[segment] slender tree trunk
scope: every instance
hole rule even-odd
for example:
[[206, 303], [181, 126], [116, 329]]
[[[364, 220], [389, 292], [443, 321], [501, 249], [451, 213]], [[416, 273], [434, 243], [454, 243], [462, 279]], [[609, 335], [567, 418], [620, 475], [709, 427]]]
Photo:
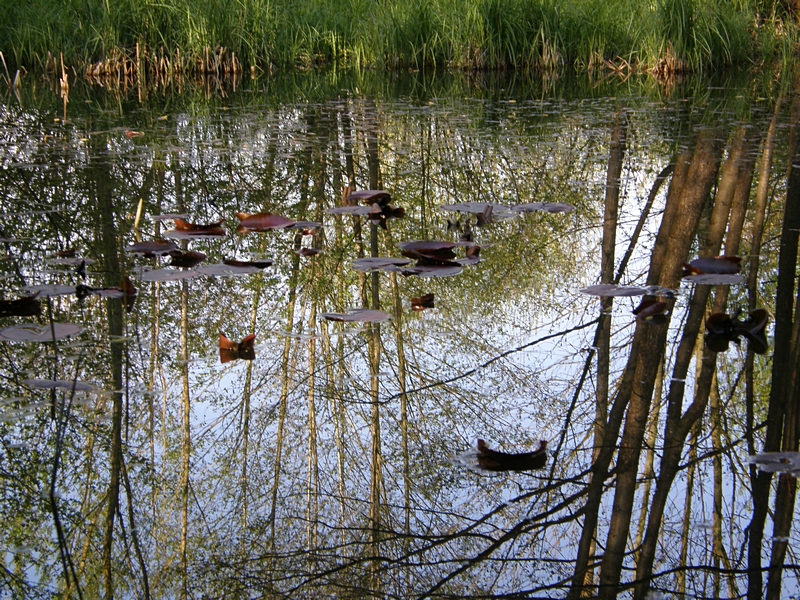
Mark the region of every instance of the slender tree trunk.
[[[768, 407], [766, 437], [764, 445], [764, 452], [780, 451], [782, 445], [786, 405], [789, 400], [787, 387], [791, 373], [791, 338], [793, 330], [793, 306], [798, 245], [798, 232], [800, 228], [800, 144], [795, 143], [790, 165], [778, 264], [778, 276], [775, 305], [775, 329], [772, 380]], [[764, 528], [767, 514], [772, 473], [758, 472], [753, 485], [753, 516], [749, 526], [748, 565], [748, 598], [761, 598], [763, 581], [761, 573], [761, 563]], [[800, 99], [796, 98], [793, 113], [800, 109]]]
[[[616, 596], [620, 580], [636, 488], [640, 453], [657, 371], [663, 356], [668, 326], [638, 323], [635, 334], [643, 337], [643, 347], [629, 359], [628, 369], [633, 368], [631, 392], [617, 463], [617, 482], [612, 514], [600, 576], [600, 598], [612, 598]], [[682, 264], [686, 259], [702, 208], [706, 202], [717, 175], [721, 149], [716, 139], [718, 132], [706, 130], [699, 133], [687, 180], [691, 185], [685, 185], [680, 199], [681, 209], [672, 214], [671, 233], [667, 241], [662, 265], [652, 265], [648, 283], [656, 266], [659, 273], [659, 286], [670, 288], [678, 287]]]
[[188, 547], [188, 530], [189, 526], [188, 509], [190, 492], [189, 487], [189, 475], [192, 449], [191, 440], [191, 407], [189, 373], [189, 360], [188, 337], [189, 324], [188, 319], [188, 282], [184, 279], [181, 283], [181, 308], [180, 337], [182, 396], [182, 440], [180, 478], [179, 486], [180, 492], [181, 529], [179, 553], [181, 562], [182, 592], [183, 598], [189, 598]]

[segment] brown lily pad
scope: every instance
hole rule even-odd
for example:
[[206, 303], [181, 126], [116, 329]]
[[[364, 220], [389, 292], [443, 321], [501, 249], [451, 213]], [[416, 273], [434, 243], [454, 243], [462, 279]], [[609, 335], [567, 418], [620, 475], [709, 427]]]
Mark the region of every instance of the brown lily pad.
[[149, 258], [158, 255], [167, 254], [180, 248], [173, 242], [164, 240], [152, 240], [154, 241], [139, 242], [126, 247], [125, 251], [132, 254], [139, 254]]
[[255, 214], [243, 213], [236, 213], [241, 223], [237, 229], [237, 233], [250, 232], [261, 232], [288, 228], [294, 226], [295, 221], [279, 215], [264, 212]]
[[250, 361], [255, 360], [255, 334], [251, 334], [242, 339], [241, 342], [235, 342], [228, 339], [224, 334], [219, 333], [219, 342], [220, 362], [223, 364], [240, 359]]

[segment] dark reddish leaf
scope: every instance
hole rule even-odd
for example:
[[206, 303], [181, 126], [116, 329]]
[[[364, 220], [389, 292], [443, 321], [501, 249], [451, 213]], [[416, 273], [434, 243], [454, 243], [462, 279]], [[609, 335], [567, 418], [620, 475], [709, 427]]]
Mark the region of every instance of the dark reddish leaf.
[[251, 361], [255, 359], [255, 335], [251, 334], [242, 339], [242, 341], [237, 343], [228, 339], [224, 334], [220, 333], [219, 338], [220, 361], [224, 364], [231, 361], [239, 359]]
[[221, 229], [222, 224], [226, 221], [222, 219], [216, 222], [208, 224], [197, 224], [188, 222], [180, 218], [176, 217], [173, 219], [176, 231], [191, 232], [215, 232]]
[[58, 251], [54, 254], [60, 258], [74, 258], [76, 255], [76, 250], [73, 248], [69, 248], [67, 249]]
[[417, 311], [422, 311], [426, 309], [431, 309], [435, 308], [434, 299], [434, 293], [429, 293], [420, 297], [412, 298], [411, 301], [412, 310]]
[[237, 229], [238, 233], [249, 231], [267, 231], [288, 228], [294, 226], [295, 221], [281, 216], [270, 213], [260, 213], [256, 214], [240, 213], [236, 213], [240, 221], [240, 225]]
[[706, 327], [707, 333], [704, 340], [707, 347], [715, 352], [722, 352], [728, 350], [730, 341], [739, 344], [743, 335], [748, 341], [749, 347], [754, 353], [764, 354], [769, 350], [765, 331], [769, 317], [766, 309], [757, 309], [749, 313], [748, 318], [743, 321], [739, 319], [739, 310], [733, 316], [723, 313], [714, 313], [706, 319]]
[[547, 441], [541, 441], [538, 450], [531, 452], [514, 454], [501, 452], [490, 449], [482, 439], [479, 439], [477, 443], [478, 451], [477, 458], [479, 467], [484, 470], [496, 472], [515, 471], [523, 471], [543, 468], [547, 462]]
[[642, 299], [642, 302], [632, 311], [639, 319], [656, 323], [666, 322], [668, 304], [663, 301], [659, 301], [653, 298]]
[[13, 300], [0, 300], [0, 317], [11, 316], [39, 316], [41, 313], [41, 307], [38, 298], [40, 291], [34, 294]]
[[272, 260], [243, 261], [227, 259], [228, 260], [223, 260], [223, 264], [230, 266], [239, 267], [254, 267], [258, 269], [264, 269], [272, 266], [273, 262]]
[[312, 248], [303, 247], [298, 250], [298, 255], [305, 257], [310, 257], [318, 255], [322, 251]]
[[741, 258], [736, 256], [719, 256], [712, 258], [698, 258], [688, 263], [684, 263], [684, 269], [683, 276], [702, 274], [711, 274], [730, 275], [739, 273], [741, 270]]
[[204, 253], [196, 251], [184, 251], [176, 250], [169, 253], [171, 260], [168, 266], [186, 268], [193, 268], [207, 258]]
[[139, 131], [127, 130], [124, 133], [124, 134], [126, 138], [131, 139], [141, 137], [145, 135], [144, 132]]

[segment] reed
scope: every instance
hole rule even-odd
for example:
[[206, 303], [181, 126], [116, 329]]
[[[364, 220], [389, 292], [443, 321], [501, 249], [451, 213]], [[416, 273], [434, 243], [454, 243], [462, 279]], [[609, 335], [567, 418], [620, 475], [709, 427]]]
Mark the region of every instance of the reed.
[[48, 68], [49, 57], [61, 55], [77, 71], [95, 77], [108, 74], [162, 76], [168, 72], [229, 74], [326, 65], [384, 68], [551, 69], [564, 65], [585, 69], [648, 70], [661, 75], [683, 71], [701, 72], [744, 63], [788, 62], [800, 45], [797, 23], [778, 0], [497, 0], [213, 0], [115, 0], [30, 0], [0, 3], [0, 48], [12, 68]]

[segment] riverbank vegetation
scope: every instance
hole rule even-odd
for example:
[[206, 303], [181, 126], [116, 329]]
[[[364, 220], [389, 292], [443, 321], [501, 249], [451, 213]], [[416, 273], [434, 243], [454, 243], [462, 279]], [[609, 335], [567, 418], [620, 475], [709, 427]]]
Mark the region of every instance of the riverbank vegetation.
[[682, 72], [701, 72], [733, 66], [765, 67], [788, 62], [796, 55], [800, 36], [793, 0], [547, 0], [306, 0], [168, 0], [120, 0], [113, 3], [96, 0], [32, 0], [0, 3], [0, 47], [9, 70], [59, 69], [61, 60], [80, 74], [94, 76], [163, 74], [196, 72], [229, 75], [325, 65], [340, 67], [424, 69], [551, 69], [563, 67], [651, 72], [662, 76]]

